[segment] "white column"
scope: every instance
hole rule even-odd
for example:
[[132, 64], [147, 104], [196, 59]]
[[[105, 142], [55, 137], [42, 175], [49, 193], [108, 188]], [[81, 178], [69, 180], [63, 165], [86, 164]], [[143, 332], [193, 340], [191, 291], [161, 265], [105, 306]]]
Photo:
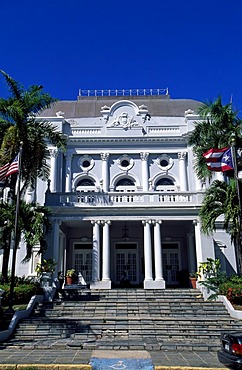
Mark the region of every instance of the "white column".
[[101, 153], [102, 165], [102, 174], [103, 186], [103, 190], [104, 192], [108, 192], [109, 188], [109, 180], [108, 167], [108, 163], [109, 153]]
[[143, 152], [142, 153], [141, 151], [140, 156], [142, 163], [142, 181], [143, 191], [148, 191], [149, 189], [149, 178], [148, 165], [148, 161], [149, 153]]
[[71, 169], [72, 155], [73, 157], [72, 153], [67, 153], [65, 154], [66, 160], [66, 175], [65, 188], [65, 192], [71, 192], [72, 188], [71, 190]]
[[[59, 256], [60, 238], [60, 229], [59, 229], [61, 222], [59, 219], [55, 219], [54, 221], [53, 234], [54, 238], [53, 243], [53, 259], [57, 262], [57, 266], [59, 265], [59, 261], [60, 255]], [[54, 273], [54, 277], [57, 277], [58, 273], [57, 268]]]
[[50, 148], [49, 151], [51, 159], [50, 168], [50, 190], [51, 192], [55, 192], [57, 191], [56, 187], [57, 181], [57, 173], [56, 168], [57, 170], [57, 165], [58, 149], [56, 148]]
[[92, 259], [92, 282], [94, 283], [100, 280], [100, 221], [91, 221], [93, 225], [93, 240]]
[[186, 157], [187, 153], [185, 152], [180, 152], [178, 153], [179, 165], [179, 169], [180, 187], [180, 191], [187, 191], [187, 179], [186, 162]]
[[189, 233], [187, 234], [188, 250], [188, 261], [189, 271], [195, 271], [197, 270], [196, 263], [195, 249], [194, 242], [194, 235], [193, 233]]
[[151, 221], [142, 221], [142, 222], [144, 226], [144, 256], [145, 272], [144, 289], [153, 289], [152, 264], [152, 258], [151, 239]]
[[216, 179], [223, 182], [225, 179], [224, 180], [224, 176], [223, 172], [219, 171], [221, 172], [215, 172], [216, 176]]
[[204, 262], [203, 260], [202, 249], [201, 235], [200, 224], [198, 220], [194, 220], [193, 223], [195, 231], [195, 237], [196, 247], [197, 265], [197, 269], [199, 265], [199, 263]]
[[154, 249], [155, 269], [155, 285], [157, 289], [164, 289], [165, 287], [165, 282], [163, 278], [162, 258], [162, 252], [161, 233], [161, 227], [162, 221], [160, 220], [155, 222], [154, 227]]
[[103, 228], [103, 249], [102, 268], [102, 280], [101, 285], [103, 289], [111, 289], [110, 270], [110, 226], [111, 222], [109, 221], [105, 221]]

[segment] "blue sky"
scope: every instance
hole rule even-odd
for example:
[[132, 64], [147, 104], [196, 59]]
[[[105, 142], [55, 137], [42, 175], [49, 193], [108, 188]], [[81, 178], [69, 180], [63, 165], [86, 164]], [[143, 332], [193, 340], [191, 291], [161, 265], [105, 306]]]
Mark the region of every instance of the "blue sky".
[[[0, 68], [27, 87], [33, 84], [40, 84], [53, 96], [62, 100], [75, 100], [79, 89], [169, 88], [171, 98], [190, 98], [202, 101], [213, 100], [220, 94], [224, 103], [229, 102], [232, 96], [234, 107], [242, 112], [242, 0], [183, 0], [68, 0], [2, 0], [0, 10]], [[7, 91], [4, 81], [0, 77], [0, 97], [7, 97]]]

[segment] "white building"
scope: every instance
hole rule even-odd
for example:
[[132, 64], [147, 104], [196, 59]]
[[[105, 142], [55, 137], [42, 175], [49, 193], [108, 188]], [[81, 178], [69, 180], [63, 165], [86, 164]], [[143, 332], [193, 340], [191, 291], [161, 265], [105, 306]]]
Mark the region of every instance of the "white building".
[[[188, 146], [189, 133], [193, 130], [193, 122], [200, 119], [195, 112], [201, 103], [186, 99], [174, 100], [158, 91], [147, 91], [129, 91], [129, 95], [117, 92], [106, 93], [100, 92], [80, 94], [77, 101], [62, 101], [40, 115], [57, 126], [67, 137], [67, 148], [65, 153], [59, 151], [54, 147], [49, 146], [51, 170], [49, 183], [38, 182], [36, 192], [28, 194], [28, 200], [35, 199], [52, 210], [53, 228], [49, 240], [49, 248], [46, 256], [55, 258], [58, 262], [58, 272], [72, 268], [81, 273], [91, 288], [109, 288], [119, 285], [124, 271], [132, 286], [142, 286], [146, 289], [156, 289], [187, 284], [183, 278], [189, 272], [197, 269], [198, 262], [206, 261], [207, 257], [220, 258], [223, 269], [230, 273], [236, 269], [234, 249], [230, 242], [230, 236], [220, 229], [212, 236], [206, 236], [201, 233], [198, 213], [202, 202], [205, 185], [198, 180], [194, 171], [194, 160], [192, 148]], [[17, 274], [32, 274], [37, 260], [35, 253], [29, 265], [19, 263], [25, 255], [23, 244], [18, 252]]]

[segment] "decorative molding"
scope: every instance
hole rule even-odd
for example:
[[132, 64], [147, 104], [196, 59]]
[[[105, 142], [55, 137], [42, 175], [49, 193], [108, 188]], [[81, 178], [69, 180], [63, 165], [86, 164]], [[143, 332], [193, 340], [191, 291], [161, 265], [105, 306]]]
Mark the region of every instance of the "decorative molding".
[[51, 158], [57, 158], [58, 154], [58, 149], [56, 148], [53, 148], [49, 149], [49, 151]]
[[[82, 157], [78, 159], [78, 164], [83, 171], [83, 172], [87, 172], [91, 170], [92, 169], [94, 165], [94, 161], [93, 158], [92, 158], [88, 155], [83, 155]], [[89, 162], [89, 166], [83, 166], [83, 165], [85, 161]]]
[[188, 154], [184, 151], [182, 152], [178, 152], [178, 159], [181, 160], [185, 160], [185, 159], [187, 155]]
[[107, 161], [109, 157], [110, 154], [107, 152], [104, 152], [100, 153], [101, 160], [103, 161]]
[[72, 159], [73, 155], [73, 153], [67, 152], [65, 153], [64, 154], [64, 155], [67, 161], [70, 161]]
[[180, 128], [179, 126], [175, 126], [173, 127], [148, 127], [148, 133], [151, 134], [162, 135], [179, 134], [180, 132]]
[[96, 128], [98, 129], [71, 129], [71, 132], [73, 136], [91, 135], [100, 135], [101, 133], [101, 128]]
[[[156, 163], [159, 168], [164, 171], [167, 171], [173, 167], [174, 163], [173, 159], [168, 155], [167, 154], [163, 154], [161, 155], [156, 159]], [[161, 165], [161, 162], [164, 161], [168, 164], [166, 165]]]
[[141, 152], [140, 155], [141, 160], [143, 161], [147, 161], [149, 156], [149, 153], [147, 152]]
[[107, 127], [121, 127], [127, 129], [138, 125], [138, 123], [134, 118], [134, 116], [132, 116], [125, 112], [124, 111], [121, 115], [117, 116], [115, 116], [113, 121], [109, 124], [108, 123]]

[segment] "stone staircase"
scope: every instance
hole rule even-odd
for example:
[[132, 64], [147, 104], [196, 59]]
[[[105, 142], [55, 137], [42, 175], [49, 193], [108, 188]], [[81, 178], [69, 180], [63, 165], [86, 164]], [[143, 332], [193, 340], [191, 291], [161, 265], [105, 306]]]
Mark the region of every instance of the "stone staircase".
[[38, 305], [30, 317], [21, 321], [13, 337], [4, 345], [19, 348], [60, 348], [98, 349], [163, 350], [177, 350], [216, 351], [220, 346], [219, 340], [221, 332], [237, 330], [242, 331], [242, 321], [231, 318], [224, 306], [221, 302], [204, 301], [199, 291], [194, 289], [177, 289], [155, 290], [131, 289], [93, 290], [67, 290], [63, 299]]

